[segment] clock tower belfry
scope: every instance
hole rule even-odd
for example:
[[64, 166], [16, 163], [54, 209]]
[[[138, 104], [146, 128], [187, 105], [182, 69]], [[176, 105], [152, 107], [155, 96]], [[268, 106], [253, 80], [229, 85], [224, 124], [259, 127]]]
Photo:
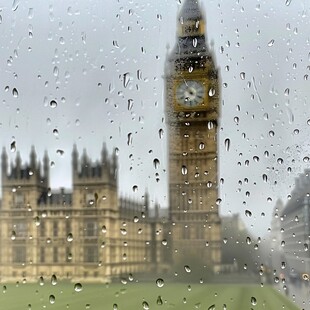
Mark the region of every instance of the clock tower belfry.
[[220, 100], [218, 71], [213, 60], [212, 53], [207, 46], [205, 28], [205, 18], [198, 0], [185, 0], [179, 13], [177, 24], [177, 41], [175, 47], [167, 56], [165, 70], [166, 104], [166, 118], [169, 135], [169, 199], [170, 217], [172, 225], [173, 258], [175, 262], [185, 261], [191, 257], [197, 257], [208, 267], [218, 271], [221, 260], [221, 227], [218, 209], [218, 147], [217, 138]]

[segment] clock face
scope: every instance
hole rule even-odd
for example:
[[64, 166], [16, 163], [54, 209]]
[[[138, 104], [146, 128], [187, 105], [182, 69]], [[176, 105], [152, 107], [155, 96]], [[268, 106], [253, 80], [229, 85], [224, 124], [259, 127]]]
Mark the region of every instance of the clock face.
[[193, 80], [187, 80], [178, 85], [177, 89], [176, 90], [176, 98], [179, 104], [185, 107], [194, 107], [199, 105], [203, 102], [205, 95], [205, 88], [203, 84], [203, 83]]

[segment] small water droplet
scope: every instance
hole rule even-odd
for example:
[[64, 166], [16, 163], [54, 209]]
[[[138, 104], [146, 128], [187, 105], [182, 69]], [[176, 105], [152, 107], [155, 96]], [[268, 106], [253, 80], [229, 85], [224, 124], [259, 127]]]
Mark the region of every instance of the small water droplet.
[[184, 269], [187, 273], [190, 273], [191, 271], [190, 267], [187, 265], [186, 266], [185, 264]]
[[153, 161], [154, 168], [157, 169], [158, 169], [160, 165], [160, 162], [156, 157]]
[[240, 77], [243, 81], [245, 78], [245, 72], [241, 72], [240, 75]]
[[16, 233], [17, 232], [13, 231], [11, 233], [11, 240], [15, 240], [16, 238]]
[[226, 138], [224, 142], [225, 147], [226, 151], [229, 151], [230, 147], [230, 139], [228, 138]]
[[82, 283], [76, 283], [74, 286], [74, 290], [77, 292], [81, 292], [83, 288], [81, 284]]
[[268, 44], [269, 47], [273, 46], [275, 41], [274, 39], [273, 39], [269, 41]]
[[16, 152], [16, 141], [15, 140], [11, 142], [10, 149], [12, 153]]
[[290, 5], [292, 0], [286, 0], [285, 3], [286, 6], [289, 6]]
[[34, 218], [34, 222], [36, 226], [39, 226], [40, 224], [40, 220], [39, 216], [37, 216]]
[[157, 299], [156, 303], [158, 304], [156, 305], [163, 305], [163, 301], [160, 295], [159, 297], [158, 295]]
[[138, 190], [138, 186], [136, 185], [135, 184], [132, 188], [133, 192], [137, 192]]

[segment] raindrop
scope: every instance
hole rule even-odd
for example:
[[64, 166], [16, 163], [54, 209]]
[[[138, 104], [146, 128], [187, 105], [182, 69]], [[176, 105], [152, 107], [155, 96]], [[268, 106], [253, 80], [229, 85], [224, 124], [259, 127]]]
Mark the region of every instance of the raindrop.
[[118, 310], [118, 305], [117, 304], [113, 304], [113, 310]]
[[159, 277], [156, 281], [156, 285], [160, 288], [164, 286], [164, 280], [160, 278]]
[[14, 0], [12, 4], [12, 11], [16, 11], [18, 8], [19, 4], [19, 0]]
[[241, 72], [240, 75], [240, 77], [243, 81], [245, 78], [245, 72]]
[[138, 190], [138, 186], [136, 185], [135, 184], [132, 188], [133, 192], [137, 192]]
[[307, 245], [305, 242], [304, 247], [304, 251], [308, 251], [309, 249], [308, 243]]
[[149, 304], [145, 301], [143, 301], [142, 304], [144, 310], [148, 310], [149, 308]]
[[286, 96], [289, 96], [290, 90], [289, 88], [286, 88], [284, 92], [285, 97]]
[[223, 238], [223, 242], [225, 245], [228, 241], [228, 239], [227, 238]]
[[197, 43], [198, 41], [196, 37], [193, 39], [193, 47], [197, 47]]
[[251, 303], [254, 307], [257, 303], [257, 301], [255, 297], [251, 297]]
[[81, 292], [83, 288], [81, 284], [82, 283], [76, 283], [74, 286], [74, 290], [77, 292]]
[[305, 281], [309, 281], [309, 274], [305, 273], [302, 275], [303, 280]]
[[182, 165], [181, 171], [182, 175], [186, 175], [188, 171], [187, 172], [187, 167], [184, 165]]
[[12, 92], [13, 97], [17, 98], [19, 94], [18, 90], [15, 88], [14, 89], [13, 87]]
[[199, 150], [203, 150], [205, 147], [205, 145], [202, 141], [199, 145]]
[[159, 129], [159, 138], [162, 139], [164, 134], [164, 130], [163, 129]]
[[55, 274], [53, 274], [51, 278], [51, 283], [52, 285], [56, 285], [57, 283], [57, 278]]
[[102, 233], [104, 233], [104, 235], [107, 231], [106, 227], [104, 224], [101, 229]]
[[156, 157], [153, 161], [154, 168], [157, 169], [158, 169], [160, 165], [160, 162]]
[[245, 210], [245, 214], [247, 217], [251, 217], [252, 216], [252, 212], [249, 210]]
[[210, 306], [209, 305], [208, 310], [215, 310], [215, 304], [214, 304]]
[[269, 41], [268, 44], [269, 47], [273, 46], [275, 41], [274, 39], [273, 39]]
[[157, 301], [156, 300], [157, 305], [163, 305], [163, 301], [161, 297], [162, 296], [158, 296]]
[[39, 226], [40, 224], [40, 220], [39, 216], [37, 216], [34, 218], [34, 222], [36, 226]]
[[251, 238], [250, 237], [246, 237], [246, 242], [249, 246], [251, 243]]
[[230, 147], [230, 139], [228, 138], [226, 138], [224, 142], [225, 147], [226, 151], [229, 151]]
[[285, 269], [286, 265], [285, 261], [284, 263], [283, 261], [281, 264], [281, 269]]
[[164, 239], [161, 241], [162, 245], [166, 246], [168, 243], [166, 239]]
[[29, 8], [28, 13], [28, 18], [31, 19], [34, 17], [34, 9], [33, 8]]
[[16, 150], [16, 141], [12, 141], [10, 147], [11, 152], [14, 153]]
[[132, 133], [128, 133], [127, 138], [127, 145], [131, 145], [132, 143]]
[[122, 228], [121, 227], [120, 231], [122, 235], [126, 235], [127, 233], [126, 229]]
[[262, 177], [264, 182], [267, 182], [268, 180], [268, 178], [266, 174], [262, 174], [264, 175]]
[[291, 4], [291, 0], [286, 0], [285, 3], [286, 6], [289, 6]]
[[190, 267], [187, 265], [186, 266], [185, 264], [184, 269], [187, 273], [190, 273], [191, 271]]
[[16, 233], [17, 232], [13, 231], [11, 233], [11, 240], [15, 240], [16, 238]]
[[49, 105], [50, 105], [51, 108], [56, 108], [57, 106], [57, 101], [55, 100], [51, 100]]
[[6, 293], [7, 288], [4, 284], [3, 289], [3, 293]]
[[129, 85], [130, 79], [130, 75], [128, 71], [127, 73], [123, 74], [123, 84], [124, 88], [128, 88], [126, 87]]
[[54, 295], [50, 295], [49, 298], [49, 300], [50, 304], [54, 304], [55, 302], [55, 296]]
[[73, 241], [73, 237], [72, 233], [69, 233], [67, 236], [67, 240], [68, 242], [72, 242]]
[[61, 156], [65, 155], [64, 154], [64, 151], [60, 149], [59, 148], [56, 152], [56, 154], [60, 155]]
[[215, 94], [215, 89], [214, 88], [210, 88], [209, 91], [209, 93], [208, 93], [210, 97], [213, 97]]
[[42, 286], [44, 285], [44, 278], [41, 276], [40, 275], [39, 281], [39, 285]]
[[128, 99], [128, 105], [127, 106], [129, 112], [133, 107], [133, 99]]

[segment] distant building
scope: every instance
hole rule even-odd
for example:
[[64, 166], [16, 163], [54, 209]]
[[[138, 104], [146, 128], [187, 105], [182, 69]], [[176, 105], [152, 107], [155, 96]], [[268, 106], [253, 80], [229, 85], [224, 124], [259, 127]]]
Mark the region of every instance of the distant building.
[[50, 162], [46, 153], [42, 163], [38, 161], [35, 149], [31, 150], [29, 163], [23, 163], [18, 152], [14, 163], [9, 164], [5, 148], [2, 153], [2, 198], [0, 212], [0, 246], [1, 250], [0, 261], [0, 279], [6, 281], [21, 279], [36, 281], [41, 277], [54, 275], [61, 279], [108, 282], [113, 278], [131, 274], [154, 272], [158, 269], [166, 268], [169, 260], [167, 246], [167, 230], [158, 213], [159, 207], [155, 206], [155, 216], [149, 217], [150, 205], [148, 194], [144, 194], [144, 200], [139, 202], [126, 198], [119, 198], [117, 182], [118, 174], [118, 164], [116, 155], [109, 156], [105, 146], [103, 146], [100, 160], [92, 163], [85, 150], [80, 158], [76, 146], [73, 147], [72, 158], [73, 187], [71, 192], [51, 190], [49, 186], [49, 172]]
[[310, 232], [310, 228], [309, 224], [310, 220], [310, 170], [306, 169], [295, 181], [295, 187], [291, 193], [291, 197], [286, 204], [281, 214], [283, 219], [282, 224], [283, 231], [282, 236], [282, 246], [287, 266], [288, 269], [301, 274], [306, 273], [310, 273], [310, 253], [309, 248]]

